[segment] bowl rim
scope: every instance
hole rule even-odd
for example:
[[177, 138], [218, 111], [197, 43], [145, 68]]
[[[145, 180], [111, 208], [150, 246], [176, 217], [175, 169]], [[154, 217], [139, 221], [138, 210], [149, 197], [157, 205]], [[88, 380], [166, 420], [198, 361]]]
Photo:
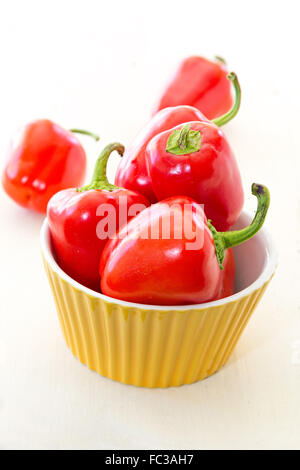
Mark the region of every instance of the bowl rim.
[[[198, 310], [202, 310], [211, 307], [215, 307], [230, 303], [240, 299], [261, 288], [264, 284], [270, 280], [277, 266], [278, 260], [277, 252], [271, 237], [264, 227], [254, 236], [259, 236], [263, 242], [267, 252], [267, 260], [261, 273], [256, 280], [244, 289], [228, 297], [217, 300], [199, 304], [177, 305], [168, 306], [162, 305], [156, 305], [136, 303], [113, 298], [86, 287], [73, 279], [60, 268], [53, 256], [49, 241], [49, 228], [47, 216], [43, 222], [40, 232], [40, 243], [43, 256], [54, 272], [67, 283], [72, 285], [76, 289], [94, 298], [100, 299], [111, 304], [115, 304], [127, 307], [143, 310], [177, 311]], [[252, 217], [249, 211], [244, 210], [241, 214], [251, 219]]]

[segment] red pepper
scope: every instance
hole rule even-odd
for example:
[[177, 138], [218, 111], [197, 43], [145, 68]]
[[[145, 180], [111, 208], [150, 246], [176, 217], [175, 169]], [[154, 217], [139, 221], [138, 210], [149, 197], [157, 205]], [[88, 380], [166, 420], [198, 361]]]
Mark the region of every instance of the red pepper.
[[157, 200], [162, 200], [171, 196], [185, 195], [204, 205], [205, 212], [217, 229], [225, 231], [234, 225], [238, 218], [243, 206], [244, 197], [240, 173], [235, 158], [227, 141], [222, 131], [214, 123], [195, 121], [172, 129], [159, 134], [150, 141], [146, 149], [146, 161], [154, 192]]
[[[101, 285], [102, 292], [108, 296], [127, 301], [157, 305], [170, 305], [195, 304], [218, 299], [234, 281], [234, 270], [230, 261], [227, 270], [223, 272], [223, 263], [226, 249], [240, 244], [253, 237], [263, 224], [268, 208], [270, 199], [268, 190], [265, 186], [252, 184], [252, 193], [257, 197], [258, 203], [257, 212], [250, 226], [237, 231], [227, 232], [217, 232], [205, 215], [200, 205], [190, 198], [183, 196], [176, 196], [160, 202], [146, 209], [121, 230], [117, 239], [109, 241], [104, 250], [100, 263]], [[166, 237], [162, 227], [170, 227], [170, 235]], [[193, 232], [184, 229], [189, 225]], [[193, 208], [186, 212], [187, 207]], [[151, 236], [152, 232], [157, 236]], [[178, 220], [182, 221], [180, 226]]]
[[13, 200], [22, 206], [40, 212], [46, 212], [47, 204], [52, 195], [65, 188], [80, 185], [84, 179], [86, 167], [86, 154], [78, 139], [74, 136], [73, 132], [89, 135], [99, 141], [99, 137], [89, 132], [77, 129], [70, 131], [64, 129], [60, 126], [48, 120], [37, 120], [25, 126], [20, 138], [11, 150], [9, 160], [4, 171], [2, 181], [4, 189]]
[[[135, 214], [131, 210], [140, 210], [150, 205], [145, 197], [135, 192], [123, 189], [109, 183], [106, 176], [107, 161], [112, 151], [117, 150], [121, 156], [125, 149], [120, 143], [114, 143], [105, 147], [97, 160], [91, 184], [79, 189], [74, 188], [61, 191], [53, 196], [49, 202], [47, 212], [54, 254], [59, 265], [68, 275], [85, 286], [98, 291], [100, 287], [99, 268], [99, 261], [103, 250], [108, 238], [113, 236], [122, 225], [126, 223], [126, 218], [120, 221], [120, 210], [125, 211], [129, 221]], [[134, 206], [136, 204], [141, 206]]]
[[229, 111], [233, 103], [230, 83], [227, 79], [227, 68], [224, 60], [218, 57], [214, 62], [198, 56], [195, 56], [186, 58], [182, 61], [162, 95], [155, 109], [156, 112], [167, 107], [181, 105], [188, 105], [196, 107], [210, 120], [220, 116]]
[[[157, 199], [153, 190], [151, 179], [149, 175], [145, 160], [145, 151], [149, 142], [153, 137], [162, 132], [173, 128], [178, 125], [193, 121], [208, 122], [208, 119], [196, 108], [189, 106], [177, 106], [161, 110], [153, 117], [145, 128], [139, 133], [134, 141], [127, 149], [118, 167], [115, 179], [115, 183], [120, 186], [137, 191], [145, 195], [152, 203], [157, 202]], [[236, 93], [236, 100], [231, 110], [223, 116], [212, 121], [219, 127], [227, 123], [237, 114], [240, 104], [240, 95], [241, 95], [239, 83], [236, 75], [232, 73], [229, 78], [233, 83]]]
[[235, 260], [234, 253], [232, 248], [228, 248], [225, 253], [223, 264], [223, 269], [221, 273], [220, 289], [218, 294], [215, 300], [225, 298], [229, 296], [234, 294], [235, 284], [235, 276], [236, 272], [235, 267]]

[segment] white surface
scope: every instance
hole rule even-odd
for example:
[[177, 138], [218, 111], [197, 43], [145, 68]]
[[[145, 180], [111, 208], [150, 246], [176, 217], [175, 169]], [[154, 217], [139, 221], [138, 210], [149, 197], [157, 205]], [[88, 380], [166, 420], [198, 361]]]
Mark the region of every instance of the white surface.
[[[0, 257], [1, 261], [0, 340], [0, 448], [84, 448], [204, 448], [300, 448], [300, 305], [299, 272], [300, 253], [299, 142], [299, 18], [296, 1], [269, 1], [251, 2], [229, 1], [142, 2], [58, 1], [47, 2], [11, 0], [2, 5], [0, 19], [1, 67], [0, 108], [0, 151], [2, 167], [10, 138], [19, 126], [34, 118], [48, 117], [67, 127], [81, 126], [99, 132], [102, 138], [99, 145], [82, 138], [88, 151], [90, 168], [101, 146], [116, 138], [126, 145], [148, 117], [158, 91], [179, 59], [190, 54], [223, 55], [239, 76], [244, 91], [240, 114], [225, 130], [238, 158], [247, 197], [246, 206], [254, 210], [255, 200], [250, 194], [250, 183], [254, 181], [268, 184], [273, 200], [266, 225], [273, 236], [279, 252], [279, 269], [226, 367], [216, 375], [200, 383], [175, 389], [149, 390], [120, 385], [91, 372], [75, 360], [64, 344], [40, 256], [38, 240], [42, 217], [19, 208], [0, 190]], [[110, 165], [111, 175], [118, 160], [116, 155]]]

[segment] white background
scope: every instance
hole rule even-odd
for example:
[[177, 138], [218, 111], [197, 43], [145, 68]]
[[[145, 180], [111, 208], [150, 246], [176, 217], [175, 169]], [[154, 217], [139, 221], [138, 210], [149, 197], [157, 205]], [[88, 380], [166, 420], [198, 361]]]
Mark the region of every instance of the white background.
[[[4, 165], [9, 142], [21, 125], [33, 119], [47, 117], [66, 127], [82, 127], [101, 133], [101, 142], [97, 144], [83, 137], [88, 154], [90, 171], [100, 148], [112, 140], [121, 140], [126, 146], [149, 117], [152, 106], [169, 74], [180, 59], [191, 54], [224, 56], [239, 76], [243, 91], [243, 100], [239, 116], [224, 128], [239, 161], [246, 193], [246, 208], [255, 209], [255, 200], [250, 194], [250, 182], [266, 183], [271, 190], [272, 202], [266, 225], [273, 236], [279, 252], [279, 268], [228, 364], [215, 376], [194, 385], [164, 390], [150, 390], [120, 385], [91, 372], [75, 360], [64, 344], [39, 252], [39, 233], [42, 217], [18, 207], [0, 190], [0, 448], [84, 449], [93, 448], [178, 448], [300, 448], [300, 291], [299, 287], [300, 237], [299, 172], [300, 168], [299, 15], [296, 1], [150, 1], [17, 1], [1, 2], [0, 21], [0, 164]], [[110, 162], [111, 176], [119, 158], [115, 155]]]

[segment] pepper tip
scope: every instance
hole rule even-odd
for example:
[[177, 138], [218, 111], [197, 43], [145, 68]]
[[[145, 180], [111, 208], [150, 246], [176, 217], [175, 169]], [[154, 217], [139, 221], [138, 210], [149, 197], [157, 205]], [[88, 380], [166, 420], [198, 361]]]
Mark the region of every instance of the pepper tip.
[[262, 185], [261, 184], [253, 183], [252, 186], [252, 194], [255, 195], [263, 195], [265, 192], [265, 187]]
[[237, 77], [235, 72], [231, 72], [227, 75], [227, 79], [231, 81], [234, 81]]

